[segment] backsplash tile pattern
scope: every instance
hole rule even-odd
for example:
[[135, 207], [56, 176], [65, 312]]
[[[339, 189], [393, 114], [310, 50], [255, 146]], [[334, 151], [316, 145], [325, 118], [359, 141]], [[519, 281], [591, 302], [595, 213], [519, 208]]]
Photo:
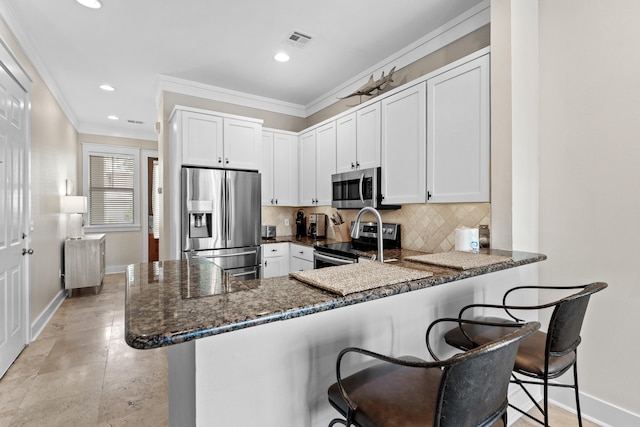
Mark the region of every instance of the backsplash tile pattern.
[[[426, 252], [443, 252], [453, 250], [455, 245], [455, 229], [462, 227], [476, 228], [480, 225], [490, 225], [490, 203], [465, 203], [463, 204], [415, 204], [403, 205], [401, 209], [390, 211], [380, 211], [384, 222], [398, 223], [402, 225], [402, 248]], [[295, 219], [298, 208], [274, 207], [262, 207], [262, 224], [276, 225], [276, 232], [278, 236], [283, 236], [295, 234]], [[307, 218], [312, 213], [323, 213], [330, 216], [337, 210], [327, 206], [321, 207], [308, 207], [302, 208]], [[354, 220], [358, 210], [339, 210], [347, 224]], [[333, 226], [328, 219], [327, 238], [336, 238]], [[373, 217], [365, 214], [364, 221], [373, 221]], [[290, 223], [288, 227], [283, 224], [287, 217]]]

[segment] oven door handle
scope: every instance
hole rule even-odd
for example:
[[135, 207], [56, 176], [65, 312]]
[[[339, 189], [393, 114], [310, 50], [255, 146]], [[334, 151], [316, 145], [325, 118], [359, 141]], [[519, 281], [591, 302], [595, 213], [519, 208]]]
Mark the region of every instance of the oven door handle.
[[341, 265], [351, 264], [357, 262], [356, 260], [349, 259], [345, 259], [334, 257], [323, 255], [317, 252], [314, 252], [314, 259], [318, 259], [318, 260], [327, 262], [332, 264]]
[[363, 184], [365, 175], [366, 174], [362, 173], [360, 178], [359, 185], [359, 195], [361, 203], [364, 205], [365, 203], [363, 195]]

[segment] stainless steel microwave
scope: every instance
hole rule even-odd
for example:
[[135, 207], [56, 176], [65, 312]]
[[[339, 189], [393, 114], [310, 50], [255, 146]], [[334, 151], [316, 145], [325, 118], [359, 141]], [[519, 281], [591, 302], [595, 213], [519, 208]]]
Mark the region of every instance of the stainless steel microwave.
[[382, 205], [381, 182], [381, 167], [346, 172], [332, 175], [332, 207], [340, 209], [360, 209], [367, 206], [379, 209], [396, 209], [400, 206], [390, 205]]

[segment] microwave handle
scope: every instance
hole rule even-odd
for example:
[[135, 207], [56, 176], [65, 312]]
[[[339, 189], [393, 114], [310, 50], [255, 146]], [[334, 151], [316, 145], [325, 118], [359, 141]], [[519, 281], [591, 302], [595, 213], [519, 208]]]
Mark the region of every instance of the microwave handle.
[[359, 185], [359, 195], [361, 203], [364, 205], [365, 203], [363, 195], [363, 185], [365, 174], [361, 174]]

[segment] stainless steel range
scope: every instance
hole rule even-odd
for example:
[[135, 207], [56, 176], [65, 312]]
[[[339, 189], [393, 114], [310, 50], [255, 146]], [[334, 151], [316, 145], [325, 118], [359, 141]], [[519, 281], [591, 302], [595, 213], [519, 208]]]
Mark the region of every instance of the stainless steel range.
[[[314, 269], [345, 264], [356, 263], [360, 257], [369, 256], [363, 252], [373, 251], [377, 250], [377, 223], [372, 222], [364, 223], [360, 223], [360, 237], [352, 240], [352, 242], [328, 244], [315, 246], [314, 257]], [[400, 224], [383, 223], [382, 227], [383, 245], [384, 249], [397, 249], [401, 247], [401, 241]], [[353, 230], [354, 222], [351, 221], [350, 230]]]

